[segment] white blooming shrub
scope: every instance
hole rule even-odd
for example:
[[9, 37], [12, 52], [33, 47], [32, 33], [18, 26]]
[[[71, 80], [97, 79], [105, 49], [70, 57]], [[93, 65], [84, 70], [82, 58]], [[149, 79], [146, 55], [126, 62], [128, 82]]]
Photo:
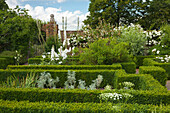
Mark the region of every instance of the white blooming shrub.
[[103, 93], [98, 96], [98, 97], [100, 100], [107, 101], [113, 101], [122, 99], [122, 94], [114, 93]]
[[159, 56], [154, 59], [157, 61], [163, 63], [169, 63], [170, 61], [170, 55], [166, 55], [163, 57], [164, 56], [161, 57]]
[[119, 83], [119, 86], [124, 89], [130, 89], [134, 87], [135, 85], [133, 83], [129, 82], [121, 82], [123, 83]]

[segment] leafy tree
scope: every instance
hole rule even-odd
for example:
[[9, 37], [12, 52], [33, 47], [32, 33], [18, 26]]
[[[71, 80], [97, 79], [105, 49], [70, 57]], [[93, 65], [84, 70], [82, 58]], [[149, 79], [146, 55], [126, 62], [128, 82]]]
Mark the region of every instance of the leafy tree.
[[168, 0], [152, 0], [150, 3], [149, 7], [146, 11], [148, 12], [146, 14], [139, 22], [142, 26], [143, 27], [146, 29], [159, 29], [160, 27], [161, 26], [165, 24], [165, 23], [170, 24], [170, 1]]
[[27, 10], [23, 9], [21, 9], [18, 7], [17, 7], [13, 10], [5, 11], [1, 11], [0, 13], [3, 15], [0, 15], [0, 45], [3, 45], [1, 46], [0, 47], [0, 51], [7, 50], [13, 51], [16, 50], [20, 50], [23, 55], [29, 57], [30, 52], [31, 48], [31, 47], [37, 39], [38, 30], [36, 25], [36, 21], [30, 16], [27, 14]]
[[5, 10], [9, 9], [8, 5], [6, 4], [5, 0], [0, 0], [0, 10], [4, 11]]
[[88, 19], [83, 22], [87, 25], [93, 26], [91, 27], [95, 28], [99, 21], [98, 20], [99, 16], [102, 19], [106, 20], [106, 22], [114, 25], [119, 26], [121, 24], [125, 24], [136, 23], [139, 19], [141, 17], [144, 15], [145, 15], [145, 11], [148, 7], [147, 5], [149, 2], [149, 0], [146, 0], [146, 2], [143, 2], [143, 0], [90, 0], [91, 2], [89, 6], [90, 16], [89, 16], [86, 18]]

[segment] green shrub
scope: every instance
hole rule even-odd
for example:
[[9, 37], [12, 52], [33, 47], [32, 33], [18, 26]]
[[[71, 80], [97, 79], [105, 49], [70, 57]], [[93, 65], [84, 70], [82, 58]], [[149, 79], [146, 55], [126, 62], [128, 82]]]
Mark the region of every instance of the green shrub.
[[122, 67], [122, 69], [123, 69], [127, 72], [125, 73], [130, 73], [131, 74], [136, 73], [136, 64], [133, 62], [124, 62], [126, 63], [121, 63]]
[[0, 57], [7, 56], [15, 56], [16, 52], [15, 54], [15, 51], [2, 51], [4, 52], [0, 53]]
[[157, 92], [157, 91], [161, 92], [165, 92], [168, 90], [163, 86], [156, 80], [150, 75], [140, 74], [119, 74], [118, 81], [118, 83], [126, 82], [129, 81], [127, 82], [132, 82], [134, 85], [135, 83], [135, 85], [134, 89], [139, 90], [151, 90], [153, 92]]
[[159, 63], [150, 58], [146, 58], [145, 60], [144, 58], [143, 64], [146, 66], [157, 66], [161, 67], [166, 70], [166, 72], [168, 75], [168, 80], [170, 80], [170, 63]]
[[[29, 58], [28, 60], [28, 64], [40, 64], [41, 63], [43, 59], [41, 58]], [[50, 58], [45, 58], [44, 61], [49, 62], [50, 60]]]
[[[74, 70], [76, 73], [76, 81], [77, 79], [76, 87], [78, 84], [78, 80], [80, 79], [85, 81], [87, 86], [89, 86], [92, 82], [92, 80], [95, 80], [99, 74], [103, 76], [103, 80], [100, 86], [100, 88], [104, 88], [107, 84], [109, 84], [113, 86], [113, 88], [116, 88], [117, 86], [117, 81], [116, 83], [118, 75], [116, 74], [115, 76], [115, 72], [120, 70]], [[29, 73], [34, 72], [38, 75], [40, 75], [40, 73], [45, 72], [43, 71], [48, 72], [51, 74], [52, 78], [56, 78], [56, 76], [59, 77], [59, 83], [55, 86], [59, 88], [64, 86], [65, 81], [67, 80], [67, 76], [68, 70], [37, 70], [39, 69], [31, 70], [23, 70], [19, 69], [21, 70], [0, 70], [0, 82], [6, 81], [7, 77], [12, 76], [10, 75], [14, 75], [20, 78], [25, 77], [26, 77], [28, 73], [29, 75]]]
[[113, 112], [120, 113], [135, 113], [148, 112], [146, 113], [153, 112], [157, 112], [166, 113], [170, 112], [170, 106], [166, 106], [162, 105], [163, 106], [148, 105], [130, 104], [121, 104], [103, 103], [60, 103], [62, 102], [57, 103], [49, 102], [51, 103], [41, 102], [34, 102], [23, 101], [19, 102], [15, 101], [8, 101], [0, 100], [0, 112], [3, 113], [31, 113], [71, 113], [110, 113], [115, 113]]
[[82, 64], [99, 65], [110, 65], [114, 63], [123, 62], [129, 61], [130, 58], [129, 53], [127, 49], [128, 48], [128, 44], [124, 42], [117, 43], [114, 39], [100, 39], [94, 42], [89, 45], [89, 48], [87, 48], [83, 49], [83, 51], [80, 55], [80, 61]]
[[45, 70], [113, 70], [122, 69], [122, 66], [120, 64], [116, 64], [114, 65], [18, 65], [20, 66], [14, 65], [10, 65], [9, 64], [8, 69], [38, 69], [42, 70], [40, 69]]
[[151, 56], [135, 56], [134, 58], [134, 62], [136, 63], [137, 69], [138, 67], [143, 65], [143, 60], [146, 58], [154, 58], [156, 56], [153, 55], [149, 55]]
[[167, 78], [167, 76], [166, 72], [163, 68], [154, 66], [141, 66], [139, 69], [139, 73], [142, 74], [150, 74], [164, 86], [165, 86]]
[[6, 64], [7, 60], [6, 58], [0, 58], [0, 69], [5, 69], [7, 66], [7, 62]]
[[[90, 90], [72, 89], [48, 89], [30, 88], [31, 89], [25, 88], [0, 88], [0, 99], [7, 100], [25, 101], [36, 102], [42, 101], [47, 102], [62, 102], [71, 103], [75, 102], [80, 103], [84, 103], [88, 102], [99, 103], [101, 102], [98, 96], [102, 93], [109, 93], [107, 92], [113, 93], [118, 92], [116, 93], [120, 93], [123, 91], [115, 90], [108, 91], [104, 90]], [[127, 93], [127, 92], [133, 95], [133, 97], [128, 100], [127, 103], [149, 104], [160, 105], [161, 103], [165, 105], [169, 105], [170, 103], [170, 92], [162, 92], [144, 91], [136, 90], [128, 91], [125, 90], [122, 92]]]

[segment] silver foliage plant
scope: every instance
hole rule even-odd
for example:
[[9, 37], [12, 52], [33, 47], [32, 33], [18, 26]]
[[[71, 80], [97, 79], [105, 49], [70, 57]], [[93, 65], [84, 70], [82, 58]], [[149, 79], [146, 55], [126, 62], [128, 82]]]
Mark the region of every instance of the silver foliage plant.
[[100, 85], [103, 80], [103, 76], [102, 75], [98, 75], [98, 78], [96, 80], [92, 80], [93, 83], [90, 85], [88, 85], [90, 86], [86, 88], [92, 90], [93, 90], [100, 86]]
[[38, 80], [37, 83], [38, 87], [41, 88], [56, 88], [56, 83], [60, 82], [59, 81], [59, 79], [57, 76], [56, 79], [54, 79], [52, 78], [50, 73], [43, 72], [42, 74], [41, 72], [41, 75]]
[[67, 80], [64, 84], [66, 89], [74, 89], [75, 88], [76, 80], [75, 75], [75, 71], [72, 71], [72, 73], [69, 69], [68, 72]]

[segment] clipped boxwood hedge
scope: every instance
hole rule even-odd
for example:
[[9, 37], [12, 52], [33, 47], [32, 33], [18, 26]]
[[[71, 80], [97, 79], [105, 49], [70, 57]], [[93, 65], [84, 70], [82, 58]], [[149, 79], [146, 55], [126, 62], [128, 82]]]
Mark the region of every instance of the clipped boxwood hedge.
[[[93, 82], [91, 81], [96, 79], [98, 75], [102, 75], [103, 76], [103, 80], [100, 86], [102, 88], [103, 88], [108, 84], [112, 85], [114, 89], [115, 88], [117, 87], [117, 81], [118, 75], [114, 73], [117, 71], [122, 71], [120, 70], [74, 70], [76, 73], [76, 82], [78, 86], [78, 80], [80, 79], [85, 81], [87, 86], [88, 86]], [[68, 70], [40, 70], [36, 69], [34, 70], [30, 70], [26, 69], [28, 70], [0, 70], [0, 82], [6, 81], [7, 77], [12, 76], [10, 75], [15, 75], [16, 77], [20, 77], [20, 78], [28, 76], [26, 75], [32, 72], [37, 73], [35, 74], [39, 76], [40, 74], [41, 73], [45, 71], [45, 72], [49, 72], [53, 78], [59, 77], [60, 80], [58, 84], [57, 82], [57, 87], [60, 88], [60, 87], [64, 87], [65, 80], [66, 82], [67, 80], [67, 76]]]
[[143, 64], [146, 66], [157, 66], [161, 67], [165, 69], [167, 74], [168, 74], [168, 78], [170, 81], [170, 63], [159, 63], [155, 61], [151, 58], [146, 58], [145, 60], [144, 58]]
[[0, 100], [0, 112], [3, 113], [42, 113], [87, 113], [116, 113], [135, 113], [148, 112], [146, 113], [153, 112], [157, 112], [166, 113], [170, 112], [170, 106], [162, 106], [148, 105], [130, 104], [122, 104], [102, 103], [60, 103], [62, 102], [57, 103], [49, 102], [50, 103], [42, 102], [36, 102], [20, 101], [21, 102], [13, 101], [8, 101]]
[[7, 66], [7, 62], [6, 58], [0, 58], [0, 69], [5, 69]]
[[[48, 89], [30, 88], [31, 89], [23, 88], [24, 89], [18, 88], [0, 88], [0, 99], [7, 100], [25, 101], [27, 100], [31, 102], [45, 101], [46, 102], [62, 102], [71, 103], [75, 102], [82, 103], [90, 102], [99, 103], [101, 102], [99, 98], [97, 97], [102, 93], [108, 92], [112, 93], [116, 93], [115, 92], [119, 93], [122, 91], [114, 90], [109, 91], [101, 90], [88, 90], [74, 89], [70, 90], [66, 89]], [[170, 103], [170, 91], [166, 92], [161, 92], [145, 91], [135, 90], [129, 91], [127, 92], [133, 95], [133, 97], [128, 100], [127, 103], [149, 104], [160, 105], [161, 103], [165, 105], [169, 105]]]
[[150, 74], [164, 86], [165, 86], [167, 80], [167, 76], [166, 72], [163, 68], [154, 66], [141, 66], [139, 69], [139, 73], [142, 74]]
[[133, 62], [123, 62], [125, 63], [121, 63], [122, 69], [123, 69], [127, 72], [126, 73], [132, 74], [136, 73], [136, 64]]
[[[28, 64], [40, 64], [42, 62], [42, 58], [29, 58], [28, 60]], [[50, 60], [50, 58], [44, 58], [44, 61], [49, 62]]]
[[125, 82], [131, 82], [135, 84], [135, 85], [134, 89], [141, 90], [151, 90], [153, 92], [157, 92], [157, 91], [161, 92], [165, 92], [168, 90], [163, 86], [156, 80], [150, 75], [144, 74], [119, 74], [118, 80], [118, 84], [119, 83], [127, 81]]
[[0, 69], [4, 69], [9, 65], [14, 65], [15, 63], [14, 57], [12, 56], [0, 56]]
[[107, 70], [105, 69], [109, 70], [113, 70], [122, 69], [122, 66], [120, 64], [117, 64], [113, 65], [18, 65], [20, 66], [14, 65], [10, 65], [9, 64], [8, 69], [35, 69], [50, 70]]
[[148, 55], [150, 56], [136, 56], [135, 55], [134, 60], [138, 69], [139, 66], [143, 66], [143, 60], [146, 58], [154, 58], [156, 56], [152, 55]]

